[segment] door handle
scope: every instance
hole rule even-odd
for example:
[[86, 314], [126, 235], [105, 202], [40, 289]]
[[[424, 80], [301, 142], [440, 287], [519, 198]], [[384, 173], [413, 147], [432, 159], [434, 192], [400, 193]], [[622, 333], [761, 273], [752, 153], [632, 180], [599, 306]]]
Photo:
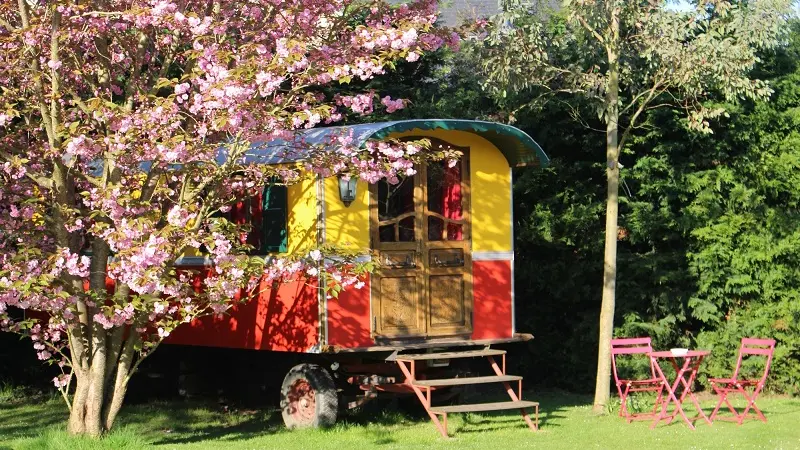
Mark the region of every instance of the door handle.
[[407, 254], [404, 260], [400, 261], [390, 259], [389, 255], [384, 255], [384, 263], [387, 267], [392, 268], [416, 268], [416, 264], [413, 252], [412, 254]]
[[404, 267], [413, 268], [417, 267], [410, 253], [409, 256], [408, 254], [404, 263]]
[[464, 266], [464, 259], [463, 255], [457, 257], [453, 259], [449, 259], [445, 260], [440, 259], [438, 255], [433, 257], [433, 265], [443, 267], [447, 267]]

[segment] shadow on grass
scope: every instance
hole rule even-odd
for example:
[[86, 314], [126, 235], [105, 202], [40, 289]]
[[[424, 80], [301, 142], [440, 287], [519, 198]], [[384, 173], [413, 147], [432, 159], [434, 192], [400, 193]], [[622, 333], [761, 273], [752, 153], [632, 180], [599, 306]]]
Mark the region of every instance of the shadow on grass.
[[283, 425], [279, 412], [259, 410], [237, 410], [225, 411], [212, 403], [190, 403], [170, 402], [131, 406], [124, 410], [120, 416], [122, 424], [142, 430], [152, 444], [156, 445], [179, 444], [207, 441], [234, 441], [248, 439], [267, 434], [274, 434], [283, 430]]
[[[428, 423], [433, 428], [429, 417], [416, 397], [411, 396], [400, 401], [376, 401], [366, 405], [359, 411], [347, 415], [342, 421], [341, 426], [345, 428], [354, 428], [375, 425], [387, 427]], [[565, 419], [567, 410], [575, 407], [589, 405], [591, 401], [590, 397], [558, 391], [527, 391], [523, 393], [523, 399], [540, 402], [539, 427], [558, 427], [561, 419]], [[483, 413], [473, 413], [455, 414], [463, 417], [463, 421], [455, 428], [451, 426], [449, 434], [454, 435], [461, 433], [480, 433], [489, 431], [519, 428], [523, 429], [527, 428], [519, 410], [512, 410]], [[479, 403], [509, 401], [507, 394], [488, 394], [485, 390], [464, 398], [460, 403]], [[365, 431], [372, 435], [374, 444], [378, 445], [395, 444], [391, 430], [372, 427]], [[529, 411], [529, 415], [533, 419], [533, 411]]]
[[[266, 410], [224, 409], [214, 402], [175, 402], [169, 401], [125, 406], [114, 429], [123, 429], [150, 445], [175, 445], [217, 441], [232, 442], [289, 432], [284, 427], [279, 410]], [[432, 433], [437, 434], [422, 406], [414, 396], [403, 400], [375, 400], [358, 409], [340, 414], [340, 419], [331, 431], [322, 430], [318, 433], [338, 433], [344, 431], [357, 431], [375, 446], [399, 445], [395, 434], [399, 428], [428, 424]], [[0, 435], [21, 438], [36, 438], [51, 429], [57, 436], [68, 418], [66, 407], [58, 401], [50, 398], [28, 398], [24, 400], [13, 400], [0, 405]], [[567, 409], [588, 403], [587, 398], [562, 392], [544, 392], [526, 391], [523, 398], [540, 402], [540, 427], [558, 427], [567, 414]], [[457, 427], [451, 426], [450, 434], [467, 433], [478, 433], [501, 429], [526, 428], [518, 409], [490, 414], [465, 414]], [[507, 395], [501, 392], [498, 396], [481, 393], [464, 398], [460, 403], [478, 403], [496, 401], [508, 401]]]
[[[590, 404], [591, 399], [585, 396], [558, 391], [553, 391], [535, 392], [523, 392], [523, 399], [539, 402], [539, 429], [547, 428], [560, 427], [559, 420], [565, 418], [567, 409]], [[528, 428], [519, 410], [508, 410], [488, 413], [465, 413], [462, 424], [456, 429], [454, 433], [479, 433], [518, 428]], [[507, 396], [484, 396], [468, 399], [469, 403], [491, 402], [498, 401], [508, 401]], [[529, 417], [534, 421], [534, 411], [528, 408]]]
[[[129, 406], [120, 417], [123, 425], [141, 430], [148, 441], [155, 445], [172, 445], [216, 441], [236, 441], [252, 439], [264, 435], [288, 432], [284, 427], [279, 411], [238, 411], [224, 412], [214, 403], [177, 403], [172, 402]], [[398, 445], [395, 434], [397, 427], [430, 424], [430, 419], [415, 397], [398, 400], [378, 400], [371, 402], [356, 410], [342, 413], [335, 427], [329, 431], [323, 430], [319, 433], [335, 433], [358, 430], [375, 446]], [[540, 427], [558, 427], [561, 419], [566, 418], [566, 409], [587, 404], [587, 398], [562, 392], [524, 392], [524, 398], [540, 402]], [[462, 422], [456, 427], [451, 427], [451, 433], [481, 433], [495, 430], [519, 428], [524, 429], [526, 425], [517, 409], [489, 414], [465, 414]], [[476, 403], [508, 400], [506, 394], [498, 395], [477, 394], [464, 399], [461, 403]]]
[[431, 421], [415, 396], [404, 396], [396, 398], [387, 398], [374, 400], [360, 407], [341, 414], [333, 431], [361, 430], [374, 446], [398, 445], [398, 443], [394, 436], [395, 428], [402, 426], [412, 426]]
[[45, 396], [28, 398], [21, 400], [10, 400], [0, 405], [0, 436], [8, 436], [29, 437], [38, 435], [44, 429], [64, 424], [68, 417], [67, 407], [63, 402]]
[[[213, 403], [182, 403], [169, 402], [144, 405], [137, 405], [126, 408], [121, 415], [123, 426], [139, 429], [153, 445], [172, 445], [216, 441], [224, 441], [231, 442], [256, 438], [260, 436], [291, 432], [285, 428], [279, 410], [232, 410], [226, 413]], [[333, 430], [320, 430], [319, 433], [336, 432], [359, 429], [368, 436], [375, 445], [388, 445], [396, 443], [392, 436], [392, 430], [394, 426], [406, 424], [413, 425], [418, 421], [399, 411], [376, 402], [358, 411], [343, 413]]]

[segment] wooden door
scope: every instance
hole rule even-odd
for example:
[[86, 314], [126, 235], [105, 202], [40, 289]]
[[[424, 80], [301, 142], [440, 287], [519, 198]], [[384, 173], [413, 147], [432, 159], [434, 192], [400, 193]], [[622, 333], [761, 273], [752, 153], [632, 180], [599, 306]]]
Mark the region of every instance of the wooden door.
[[[445, 162], [431, 164], [420, 168], [415, 176], [404, 179], [395, 186], [382, 181], [371, 188], [371, 242], [381, 267], [372, 278], [372, 297], [373, 331], [376, 337], [397, 338], [448, 336], [472, 333], [472, 296], [471, 249], [469, 213], [469, 170], [467, 149], [458, 149], [464, 151], [464, 157], [452, 168]], [[434, 145], [450, 145], [440, 141], [434, 141]]]

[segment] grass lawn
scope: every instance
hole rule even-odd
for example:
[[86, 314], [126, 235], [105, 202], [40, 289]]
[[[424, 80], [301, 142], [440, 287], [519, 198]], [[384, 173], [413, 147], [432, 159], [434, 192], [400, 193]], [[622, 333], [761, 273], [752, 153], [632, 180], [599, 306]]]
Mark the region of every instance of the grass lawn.
[[[179, 402], [166, 402], [125, 406], [119, 420], [119, 427], [101, 442], [70, 437], [64, 432], [65, 408], [59, 399], [18, 398], [12, 395], [0, 395], [0, 449], [137, 449], [141, 448], [190, 449], [327, 449], [405, 448], [512, 449], [518, 448], [569, 449], [600, 448], [618, 449], [663, 448], [686, 449], [692, 448], [715, 449], [727, 448], [800, 449], [800, 399], [783, 397], [761, 397], [759, 404], [769, 420], [767, 424], [751, 420], [741, 426], [719, 421], [712, 426], [698, 421], [697, 431], [692, 431], [681, 421], [660, 425], [654, 430], [649, 429], [650, 422], [627, 423], [613, 412], [606, 416], [593, 416], [590, 410], [591, 398], [562, 393], [527, 392], [525, 398], [539, 401], [541, 405], [541, 429], [538, 433], [530, 432], [518, 414], [510, 412], [499, 414], [453, 414], [449, 419], [450, 440], [443, 440], [425, 415], [403, 414], [386, 404], [374, 404], [361, 413], [349, 413], [331, 430], [285, 431], [276, 411], [240, 411], [226, 412], [216, 405]], [[702, 401], [707, 414], [713, 406], [713, 399], [707, 398]]]

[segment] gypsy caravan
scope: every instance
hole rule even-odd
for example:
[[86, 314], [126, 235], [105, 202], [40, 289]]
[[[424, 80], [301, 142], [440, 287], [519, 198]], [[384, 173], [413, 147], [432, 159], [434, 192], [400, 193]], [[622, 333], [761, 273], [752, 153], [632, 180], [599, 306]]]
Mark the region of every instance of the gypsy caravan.
[[[321, 244], [333, 244], [359, 253], [362, 258], [376, 258], [380, 268], [369, 276], [362, 289], [347, 289], [336, 298], [328, 298], [316, 287], [298, 281], [262, 291], [257, 298], [234, 308], [228, 316], [203, 318], [176, 330], [167, 343], [286, 352], [303, 355], [300, 364], [289, 369], [280, 392], [284, 420], [289, 427], [330, 425], [335, 421], [337, 408], [357, 405], [384, 392], [415, 393], [445, 438], [447, 413], [519, 408], [531, 428], [536, 428], [526, 409], [538, 412], [538, 403], [521, 400], [521, 377], [505, 374], [505, 352], [490, 346], [529, 339], [530, 335], [518, 334], [514, 322], [512, 187], [512, 166], [547, 164], [547, 156], [531, 137], [515, 127], [491, 122], [463, 120], [408, 120], [308, 130], [303, 137], [308, 143], [323, 142], [334, 133], [351, 132], [357, 142], [395, 138], [428, 138], [433, 146], [458, 149], [465, 155], [452, 167], [443, 161], [417, 168], [417, 174], [393, 185], [383, 181], [370, 185], [360, 180], [331, 177], [305, 180], [292, 185], [267, 185], [260, 197], [235, 204], [233, 219], [252, 222], [257, 243], [264, 253], [300, 252]], [[501, 383], [509, 395], [509, 402], [462, 405], [434, 406], [432, 391], [479, 383]], [[436, 373], [447, 373], [448, 361], [463, 358], [486, 358], [494, 376], [439, 378]], [[267, 164], [286, 164], [302, 159], [302, 155], [285, 156], [278, 142], [253, 143], [249, 153]], [[190, 267], [208, 263], [201, 257], [183, 257], [180, 263]], [[354, 390], [362, 393], [349, 403], [343, 395]]]

